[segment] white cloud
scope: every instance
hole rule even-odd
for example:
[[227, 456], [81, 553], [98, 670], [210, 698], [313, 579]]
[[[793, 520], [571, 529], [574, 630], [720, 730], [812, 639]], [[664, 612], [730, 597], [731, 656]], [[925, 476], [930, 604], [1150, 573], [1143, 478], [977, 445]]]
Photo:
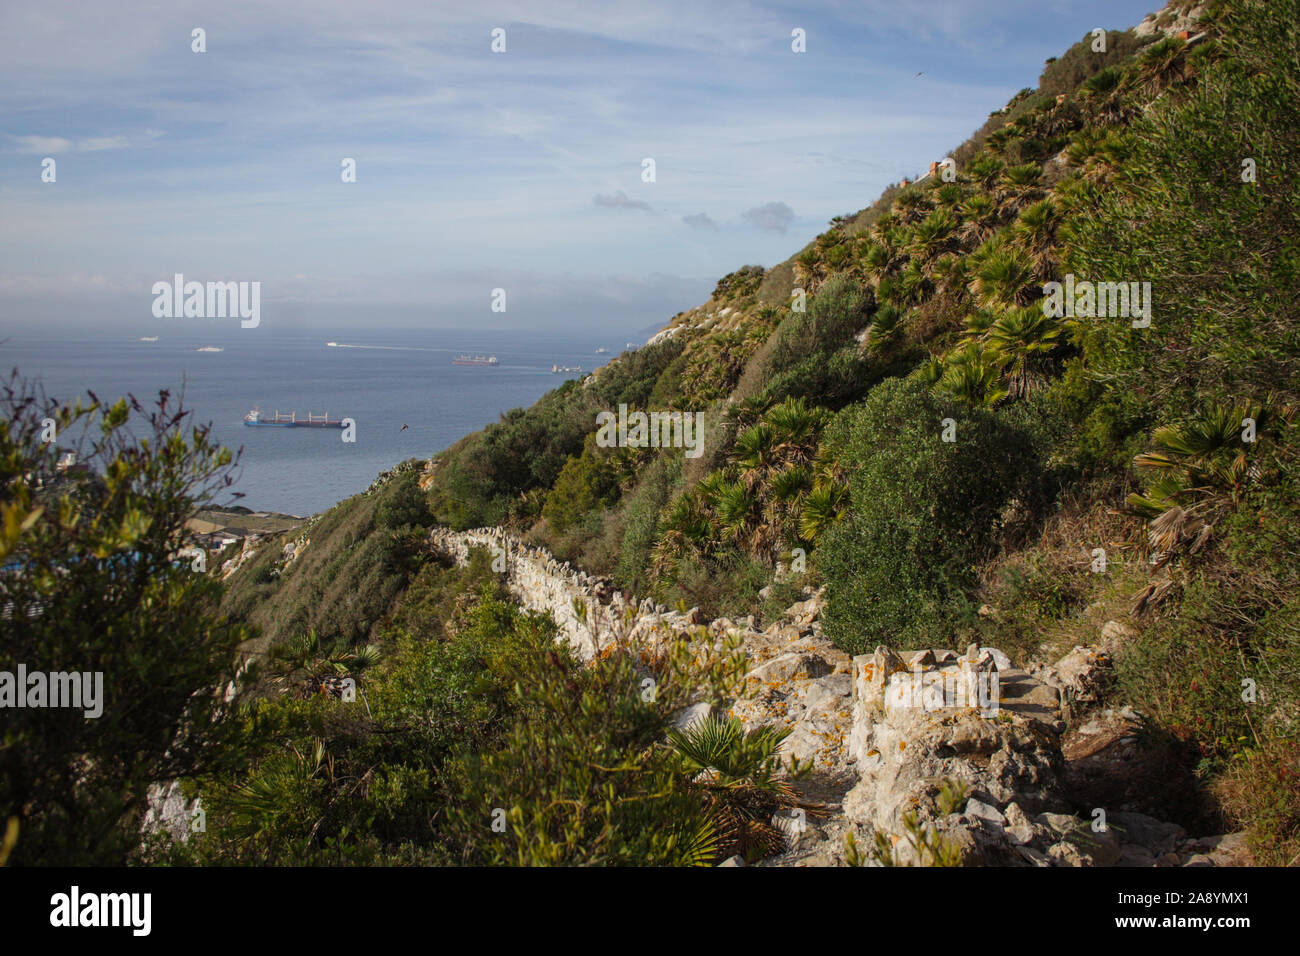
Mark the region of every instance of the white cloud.
[[74, 140], [63, 137], [51, 137], [35, 135], [10, 135], [9, 139], [15, 144], [15, 151], [24, 154], [43, 154], [89, 152], [127, 148], [134, 142], [155, 139], [162, 135], [160, 131], [149, 130], [133, 138], [126, 135], [91, 137]]
[[16, 151], [27, 154], [40, 154], [59, 153], [71, 151], [73, 147], [72, 141], [59, 137], [47, 137], [31, 135], [27, 136], [11, 136], [10, 140], [16, 144]]

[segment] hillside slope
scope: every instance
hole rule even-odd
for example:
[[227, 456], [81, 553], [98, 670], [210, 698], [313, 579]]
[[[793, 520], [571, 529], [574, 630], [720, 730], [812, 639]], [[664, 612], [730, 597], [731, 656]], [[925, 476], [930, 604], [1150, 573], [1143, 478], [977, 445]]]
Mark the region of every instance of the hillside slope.
[[[968, 638], [1006, 648], [1026, 662], [1061, 652], [1108, 617], [1131, 615], [1140, 636], [1125, 650], [1114, 695], [1149, 715], [1151, 758], [1184, 767], [1143, 799], [1188, 821], [1209, 814], [1270, 812], [1294, 842], [1295, 809], [1250, 809], [1254, 786], [1276, 796], [1295, 766], [1294, 725], [1296, 697], [1294, 407], [1299, 369], [1300, 196], [1296, 184], [1298, 46], [1294, 4], [1173, 4], [1134, 31], [1109, 33], [1104, 54], [1085, 36], [952, 154], [956, 169], [890, 188], [874, 205], [840, 220], [790, 260], [768, 270], [748, 266], [722, 278], [709, 302], [679, 315], [643, 349], [433, 458], [426, 480], [436, 518], [456, 528], [499, 523], [633, 592], [719, 614], [761, 611], [758, 593], [782, 567], [808, 565], [805, 581], [828, 586], [827, 633], [854, 654], [877, 646], [964, 646]], [[692, 460], [678, 450], [597, 447], [595, 413], [618, 406], [697, 412], [704, 425], [706, 453]], [[1122, 284], [1138, 293], [1129, 311], [1098, 317], [1045, 314], [1044, 286], [1067, 281]], [[1243, 680], [1260, 689], [1254, 704], [1241, 701]], [[954, 423], [956, 441], [942, 442], [943, 421]]]
[[[409, 575], [424, 575], [403, 531], [436, 522], [457, 531], [493, 525], [623, 590], [704, 618], [754, 616], [754, 628], [780, 625], [781, 611], [805, 590], [825, 586], [824, 635], [847, 656], [893, 648], [1003, 647], [1017, 667], [1034, 674], [1108, 627], [1113, 664], [1085, 710], [1068, 715], [1069, 739], [1099, 773], [1074, 783], [1100, 805], [1150, 813], [1203, 833], [1248, 827], [1257, 861], [1286, 864], [1300, 857], [1297, 724], [1300, 689], [1300, 498], [1296, 493], [1300, 337], [1300, 36], [1297, 3], [1174, 2], [1134, 30], [1081, 39], [926, 177], [894, 186], [868, 208], [839, 220], [791, 259], [769, 269], [748, 265], [720, 279], [709, 302], [678, 315], [645, 345], [432, 457], [418, 481], [428, 501], [403, 501], [382, 548]], [[380, 548], [368, 516], [313, 564], [294, 562], [274, 589], [293, 589], [296, 618], [277, 639], [301, 641], [304, 622], [351, 621], [329, 635], [345, 650], [375, 638], [387, 613], [410, 614], [402, 580], [359, 616], [360, 545]], [[607, 446], [599, 417], [621, 409], [695, 414], [705, 441], [698, 457], [679, 447]], [[254, 614], [246, 585], [235, 580], [230, 607]], [[1124, 774], [1101, 772], [1124, 740]], [[355, 519], [324, 516], [335, 531]]]

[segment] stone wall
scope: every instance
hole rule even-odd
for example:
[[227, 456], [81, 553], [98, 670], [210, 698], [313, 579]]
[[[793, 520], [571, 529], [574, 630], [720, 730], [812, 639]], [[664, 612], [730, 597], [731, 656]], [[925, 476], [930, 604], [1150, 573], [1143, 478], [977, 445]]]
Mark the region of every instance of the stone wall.
[[433, 545], [462, 564], [467, 563], [471, 547], [487, 548], [493, 559], [493, 570], [506, 574], [509, 590], [528, 610], [550, 613], [559, 628], [560, 634], [583, 659], [589, 659], [617, 640], [656, 626], [688, 626], [695, 617], [691, 614], [684, 615], [648, 600], [640, 602], [628, 598], [607, 580], [593, 576], [557, 559], [545, 550], [521, 542], [498, 528], [482, 528], [460, 533], [439, 527], [430, 534]]

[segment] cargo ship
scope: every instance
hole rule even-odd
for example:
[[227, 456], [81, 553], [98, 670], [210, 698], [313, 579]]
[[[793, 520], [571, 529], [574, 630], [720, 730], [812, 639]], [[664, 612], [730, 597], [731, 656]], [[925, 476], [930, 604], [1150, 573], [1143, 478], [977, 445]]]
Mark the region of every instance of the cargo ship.
[[268, 418], [256, 408], [244, 416], [243, 422], [245, 426], [256, 427], [299, 427], [322, 428], [344, 428], [343, 421], [330, 419], [327, 413], [318, 417], [309, 412], [307, 419], [302, 420], [296, 419], [296, 412], [291, 412], [290, 416], [282, 416], [277, 410], [272, 418]]
[[582, 366], [567, 366], [553, 365], [551, 370], [553, 374], [571, 374], [582, 373], [583, 371]]
[[487, 356], [473, 356], [462, 354], [452, 361], [452, 365], [475, 366], [496, 366], [500, 363], [495, 355]]

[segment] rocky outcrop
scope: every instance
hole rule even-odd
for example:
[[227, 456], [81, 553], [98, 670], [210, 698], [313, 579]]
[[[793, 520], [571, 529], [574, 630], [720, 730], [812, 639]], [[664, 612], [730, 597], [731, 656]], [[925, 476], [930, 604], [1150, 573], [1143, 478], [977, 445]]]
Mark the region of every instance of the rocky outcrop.
[[814, 774], [835, 781], [850, 774], [850, 756], [847, 745], [852, 722], [852, 683], [850, 658], [823, 636], [818, 619], [825, 599], [819, 592], [789, 608], [782, 619], [760, 632], [748, 627], [735, 628], [752, 665], [746, 675], [741, 697], [732, 704], [731, 713], [742, 721], [747, 729], [769, 723], [792, 730], [784, 745], [786, 755], [811, 765]]
[[1040, 681], [1058, 690], [1061, 696], [1063, 714], [1068, 719], [1082, 713], [1102, 700], [1110, 682], [1114, 657], [1136, 636], [1132, 628], [1121, 622], [1112, 620], [1105, 623], [1096, 642], [1077, 646], [1055, 663], [1031, 665], [1029, 670]]
[[221, 580], [225, 581], [241, 568], [245, 564], [253, 559], [257, 554], [261, 536], [254, 534], [242, 539], [240, 553], [224, 562], [221, 567], [220, 574]]
[[1132, 31], [1138, 36], [1148, 36], [1181, 37], [1189, 40], [1199, 37], [1198, 24], [1204, 10], [1204, 4], [1197, 4], [1184, 11], [1178, 11], [1171, 4], [1158, 13], [1148, 14]]
[[999, 651], [972, 645], [964, 654], [932, 648], [900, 654], [884, 647], [853, 660], [853, 725], [849, 747], [861, 778], [843, 801], [846, 820], [865, 831], [888, 833], [905, 859], [908, 844], [901, 839], [910, 818], [956, 848], [966, 864], [1022, 864], [1028, 861], [1016, 848], [1036, 839], [1032, 815], [1067, 809], [1061, 787], [1062, 758], [1057, 737], [1063, 729], [1057, 691], [1017, 669]]

